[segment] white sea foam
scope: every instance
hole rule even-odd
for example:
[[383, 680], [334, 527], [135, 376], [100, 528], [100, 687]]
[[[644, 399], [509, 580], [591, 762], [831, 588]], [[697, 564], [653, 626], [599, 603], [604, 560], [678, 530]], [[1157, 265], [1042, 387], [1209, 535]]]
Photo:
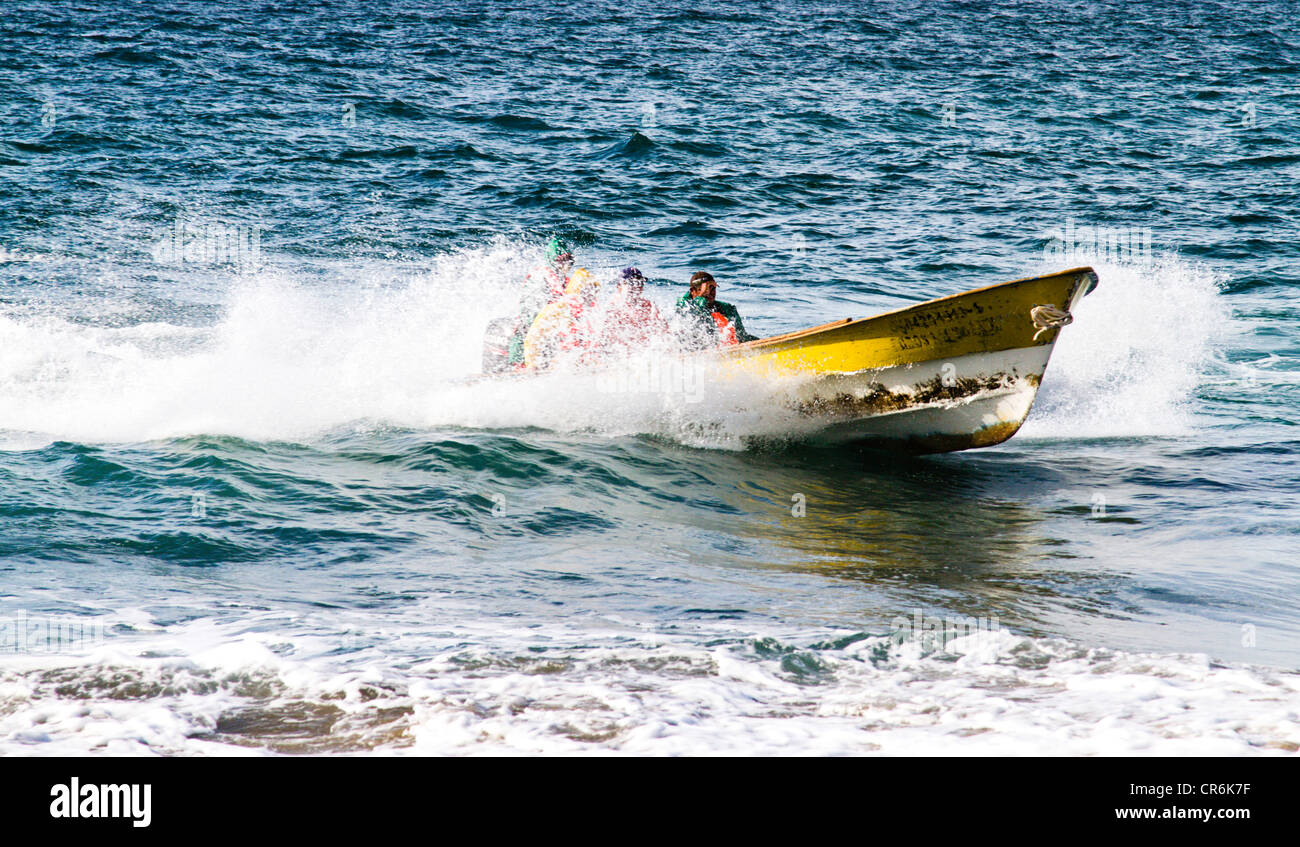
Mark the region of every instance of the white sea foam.
[[[80, 658], [0, 656], [0, 753], [31, 755], [247, 754], [251, 752], [532, 753], [570, 754], [1193, 755], [1286, 754], [1300, 749], [1300, 674], [1211, 664], [1204, 656], [1120, 653], [1000, 632], [954, 640], [943, 657], [869, 637], [841, 647], [813, 644], [837, 633], [804, 633], [781, 642], [781, 633], [744, 632], [721, 623], [702, 625], [697, 633], [664, 633], [623, 620], [602, 619], [581, 627], [551, 622], [514, 630], [468, 616], [431, 631], [369, 624], [363, 634], [301, 630], [301, 621], [267, 615], [234, 628], [203, 620], [125, 639]], [[815, 679], [790, 673], [786, 658], [816, 667]]]

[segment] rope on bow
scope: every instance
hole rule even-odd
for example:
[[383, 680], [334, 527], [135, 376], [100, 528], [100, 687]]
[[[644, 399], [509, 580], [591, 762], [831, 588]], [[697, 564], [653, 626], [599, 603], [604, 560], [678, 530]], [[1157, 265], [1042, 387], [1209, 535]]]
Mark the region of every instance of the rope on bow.
[[1050, 329], [1055, 329], [1063, 327], [1072, 323], [1073, 317], [1070, 312], [1050, 304], [1034, 305], [1030, 310], [1030, 316], [1033, 323], [1038, 329], [1034, 336], [1034, 341], [1038, 340], [1039, 336]]

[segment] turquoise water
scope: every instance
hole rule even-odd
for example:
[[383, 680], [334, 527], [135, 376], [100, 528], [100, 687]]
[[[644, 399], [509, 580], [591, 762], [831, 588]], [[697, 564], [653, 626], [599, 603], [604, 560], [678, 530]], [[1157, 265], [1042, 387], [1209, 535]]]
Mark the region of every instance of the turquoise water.
[[[0, 749], [7, 753], [466, 752], [1295, 752], [1300, 683], [1297, 293], [1300, 54], [1292, 4], [952, 3], [689, 5], [622, 3], [582, 16], [545, 4], [172, 4], [165, 10], [88, 2], [69, 12], [41, 2], [7, 6], [0, 28], [0, 558]], [[593, 271], [639, 264], [653, 299], [668, 304], [694, 269], [710, 269], [753, 333], [768, 335], [1059, 268], [1092, 263], [1101, 280], [1059, 342], [1030, 422], [1011, 442], [988, 450], [920, 458], [861, 451], [744, 450], [747, 434], [782, 435], [782, 417], [736, 413], [726, 396], [600, 392], [573, 373], [517, 385], [474, 384], [485, 322], [509, 311], [547, 236], [560, 233]], [[976, 618], [1000, 631], [980, 645], [899, 643], [899, 620]], [[82, 624], [93, 636], [68, 644], [38, 638], [48, 622]]]

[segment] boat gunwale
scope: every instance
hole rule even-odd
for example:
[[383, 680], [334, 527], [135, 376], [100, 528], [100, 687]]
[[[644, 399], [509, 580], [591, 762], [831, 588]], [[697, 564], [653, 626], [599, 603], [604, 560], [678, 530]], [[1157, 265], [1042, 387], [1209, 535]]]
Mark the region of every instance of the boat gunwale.
[[717, 351], [725, 354], [762, 350], [765, 346], [800, 339], [831, 330], [897, 315], [913, 309], [986, 292], [1007, 286], [1073, 275], [1085, 274], [1092, 276], [1091, 285], [1084, 293], [1090, 293], [1097, 285], [1097, 273], [1091, 266], [1081, 266], [1057, 272], [1007, 281], [923, 301], [862, 318], [845, 318], [812, 327], [746, 342]]

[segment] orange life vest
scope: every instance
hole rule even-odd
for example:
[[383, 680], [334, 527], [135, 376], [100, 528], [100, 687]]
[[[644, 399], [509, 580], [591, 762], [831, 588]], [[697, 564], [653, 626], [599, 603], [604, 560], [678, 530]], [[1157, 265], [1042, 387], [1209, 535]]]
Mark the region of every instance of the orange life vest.
[[718, 330], [719, 346], [726, 346], [738, 344], [738, 339], [735, 331], [734, 324], [719, 312], [715, 311], [710, 313]]

